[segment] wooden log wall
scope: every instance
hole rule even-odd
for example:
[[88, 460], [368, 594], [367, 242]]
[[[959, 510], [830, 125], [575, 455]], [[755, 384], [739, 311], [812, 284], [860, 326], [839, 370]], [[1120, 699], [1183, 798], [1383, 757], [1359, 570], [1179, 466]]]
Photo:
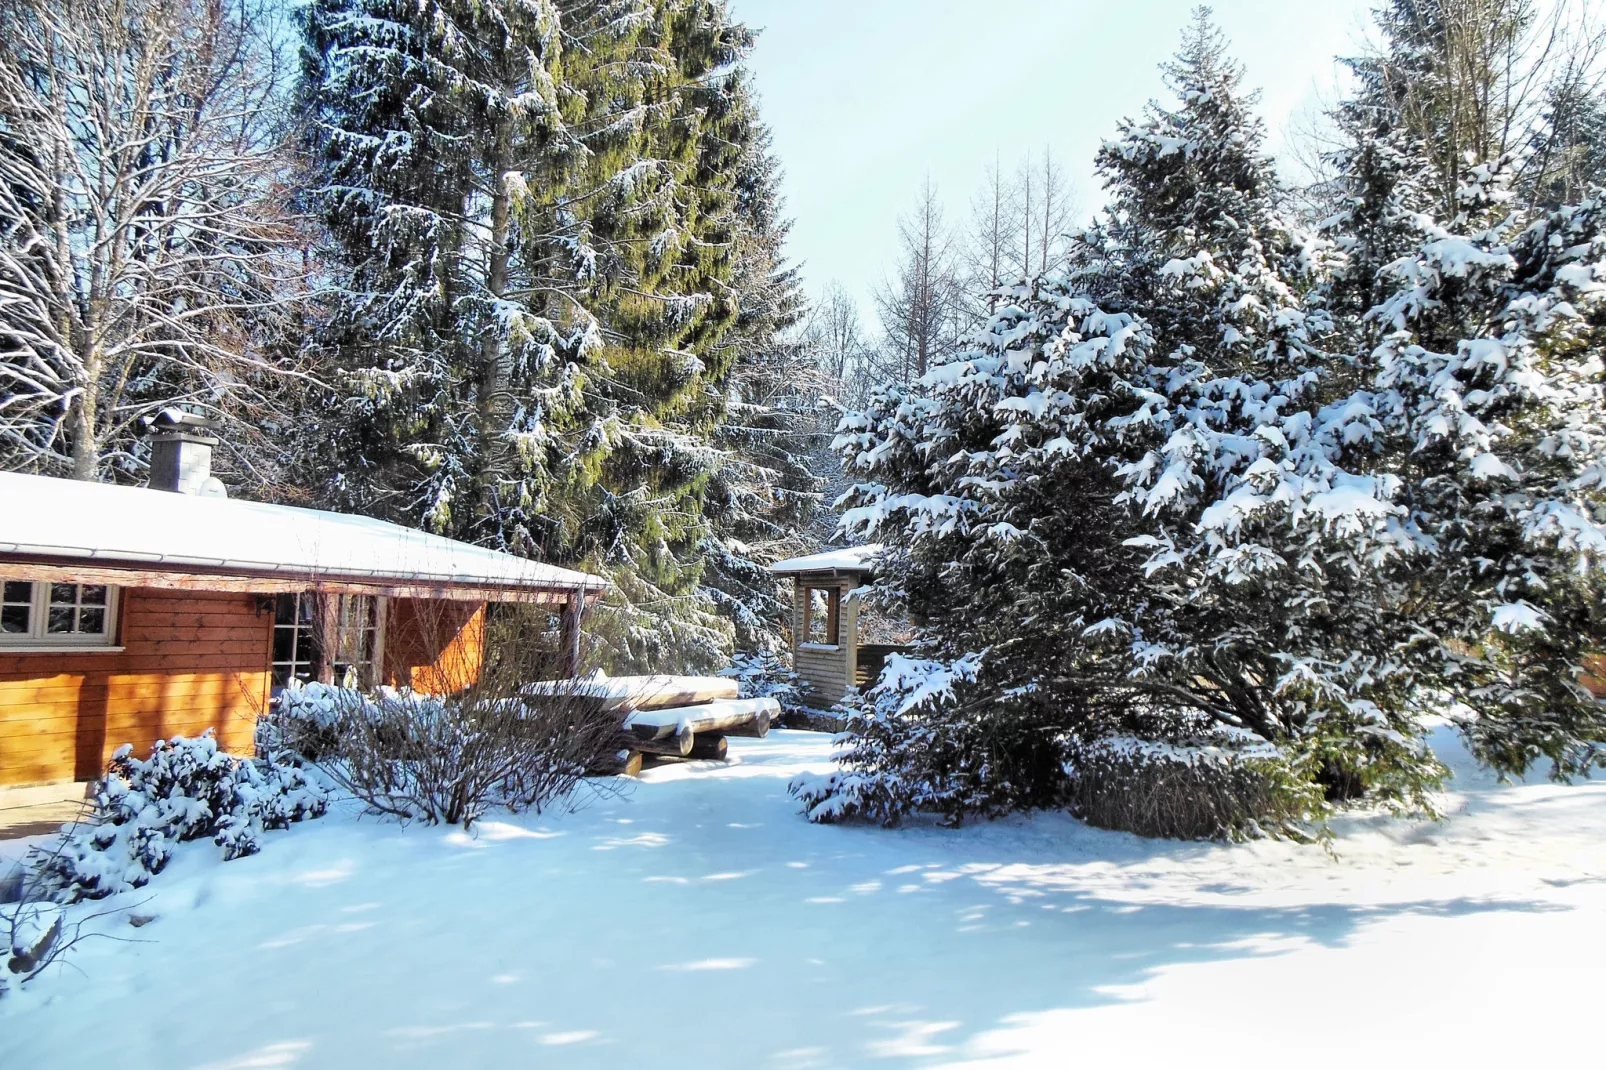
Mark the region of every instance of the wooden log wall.
[[255, 722], [268, 703], [272, 613], [259, 611], [257, 596], [249, 594], [127, 588], [120, 593], [119, 652], [84, 650], [0, 654], [0, 786], [98, 777], [116, 748], [127, 742], [143, 757], [153, 740], [215, 728], [222, 748], [238, 754], [251, 754]]

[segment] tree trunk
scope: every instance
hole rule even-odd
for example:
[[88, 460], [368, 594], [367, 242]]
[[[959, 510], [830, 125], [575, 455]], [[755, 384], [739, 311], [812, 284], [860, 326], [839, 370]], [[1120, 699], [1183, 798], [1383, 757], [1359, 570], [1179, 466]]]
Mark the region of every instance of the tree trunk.
[[72, 475], [75, 480], [96, 481], [100, 455], [96, 443], [96, 432], [98, 400], [99, 358], [92, 355], [85, 363], [86, 381], [71, 404], [68, 421], [72, 436]]
[[[510, 372], [504, 332], [485, 326], [482, 330], [476, 421], [480, 464], [477, 492], [477, 515], [482, 518], [491, 517], [496, 507], [494, 491], [503, 469], [504, 451], [503, 433], [507, 424], [506, 401]], [[509, 120], [505, 116], [497, 122], [489, 165], [491, 181], [491, 205], [486, 290], [493, 303], [499, 303], [506, 293], [509, 277], [510, 250], [508, 245], [511, 195], [504, 175], [510, 165], [511, 131]], [[499, 315], [493, 308], [493, 319]]]

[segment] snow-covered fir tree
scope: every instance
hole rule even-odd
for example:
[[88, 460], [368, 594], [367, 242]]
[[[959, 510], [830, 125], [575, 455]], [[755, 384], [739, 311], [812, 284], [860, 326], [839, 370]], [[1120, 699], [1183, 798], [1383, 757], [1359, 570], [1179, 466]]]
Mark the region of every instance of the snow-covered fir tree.
[[887, 391], [842, 428], [849, 470], [865, 474], [847, 518], [897, 546], [881, 595], [901, 600], [923, 626], [928, 663], [895, 665], [862, 715], [842, 776], [801, 789], [817, 818], [859, 813], [891, 820], [910, 808], [938, 808], [952, 818], [1057, 799], [1078, 745], [1114, 734], [1170, 744], [1271, 745], [1280, 755], [1294, 799], [1365, 797], [1420, 809], [1443, 773], [1423, 743], [1425, 712], [1456, 704], [1475, 754], [1508, 773], [1543, 757], [1563, 776], [1601, 761], [1602, 707], [1579, 684], [1590, 650], [1599, 649], [1601, 412], [1598, 336], [1605, 294], [1597, 202], [1561, 209], [1523, 226], [1498, 166], [1466, 167], [1449, 217], [1436, 218], [1433, 160], [1386, 100], [1347, 110], [1338, 212], [1319, 237], [1302, 236], [1280, 218], [1276, 187], [1232, 65], [1202, 15], [1167, 73], [1181, 106], [1152, 109], [1100, 152], [1112, 211], [1086, 235], [1069, 280], [1042, 280], [1008, 293], [974, 351], [927, 375], [913, 392]]
[[742, 172], [758, 130], [755, 103], [739, 67], [752, 36], [718, 4], [693, 0], [509, 0], [487, 3], [321, 0], [307, 9], [305, 94], [310, 137], [324, 164], [314, 199], [336, 244], [338, 299], [318, 343], [346, 389], [309, 439], [312, 466], [344, 504], [498, 547], [602, 571], [617, 585], [590, 628], [603, 660], [615, 666], [715, 665], [729, 647], [730, 627], [698, 592], [707, 527], [700, 504], [722, 456], [710, 439], [725, 410], [725, 386], [737, 348], [717, 345], [743, 306], [734, 278], [749, 222], [740, 209]]
[[856, 489], [849, 522], [863, 522], [907, 549], [890, 585], [926, 631], [932, 654], [953, 666], [965, 664], [969, 700], [929, 717], [955, 733], [946, 748], [926, 739], [910, 753], [927, 766], [942, 753], [955, 763], [938, 778], [975, 777], [950, 803], [991, 809], [1007, 802], [1051, 798], [1064, 781], [1054, 744], [1120, 731], [1188, 738], [1225, 730], [1276, 742], [1302, 734], [1302, 719], [1275, 693], [1281, 642], [1302, 608], [1269, 583], [1244, 583], [1244, 569], [1218, 569], [1199, 522], [1216, 497], [1257, 458], [1242, 426], [1298, 399], [1309, 385], [1310, 329], [1299, 295], [1312, 267], [1311, 248], [1280, 221], [1260, 127], [1238, 89], [1240, 77], [1213, 29], [1201, 17], [1166, 72], [1179, 101], [1126, 125], [1099, 155], [1113, 206], [1103, 225], [1084, 235], [1070, 280], [1042, 279], [1007, 293], [975, 351], [929, 374], [912, 396], [889, 391], [843, 428], [849, 468], [876, 479]]

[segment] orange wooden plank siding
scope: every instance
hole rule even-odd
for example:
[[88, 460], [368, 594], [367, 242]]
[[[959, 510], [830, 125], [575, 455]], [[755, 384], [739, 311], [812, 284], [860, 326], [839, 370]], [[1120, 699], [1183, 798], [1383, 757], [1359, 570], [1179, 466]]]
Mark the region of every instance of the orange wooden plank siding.
[[[121, 653], [69, 650], [57, 653], [0, 653], [0, 786], [98, 778], [117, 747], [129, 742], [142, 757], [154, 740], [215, 729], [222, 749], [241, 755], [252, 753], [255, 722], [269, 703], [273, 612], [259, 610], [255, 594], [125, 588], [120, 595], [119, 630]], [[474, 682], [483, 656], [485, 609], [484, 603], [395, 599], [386, 626], [383, 681], [428, 692], [456, 691]]]
[[119, 618], [120, 653], [73, 650], [45, 653], [0, 653], [0, 784], [11, 785], [97, 777], [118, 746], [130, 742], [142, 756], [155, 739], [216, 729], [221, 747], [235, 753], [251, 754], [254, 723], [268, 702], [272, 614], [259, 611], [255, 595], [131, 588], [122, 590]]
[[1583, 666], [1586, 671], [1580, 678], [1579, 683], [1598, 698], [1606, 698], [1606, 656], [1598, 655], [1592, 655], [1585, 658]]
[[396, 599], [391, 602], [385, 642], [383, 681], [391, 687], [409, 687], [421, 693], [452, 693], [466, 688], [477, 680], [484, 653], [485, 603]]

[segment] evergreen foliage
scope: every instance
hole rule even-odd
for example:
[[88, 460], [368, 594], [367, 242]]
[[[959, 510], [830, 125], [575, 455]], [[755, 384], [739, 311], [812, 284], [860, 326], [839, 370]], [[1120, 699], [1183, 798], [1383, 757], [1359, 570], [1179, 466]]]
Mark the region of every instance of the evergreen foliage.
[[[1606, 719], [1579, 679], [1603, 637], [1599, 614], [1603, 408], [1598, 334], [1606, 282], [1597, 200], [1525, 219], [1498, 165], [1464, 167], [1449, 216], [1440, 213], [1433, 160], [1395, 107], [1366, 92], [1341, 110], [1340, 211], [1314, 236], [1288, 224], [1239, 73], [1202, 12], [1166, 73], [1179, 105], [1153, 108], [1099, 153], [1111, 210], [1079, 240], [1070, 274], [1008, 289], [972, 350], [845, 420], [837, 443], [859, 479], [845, 522], [895, 545], [880, 595], [902, 601], [921, 625], [929, 662], [922, 671], [888, 671], [855, 721], [839, 781], [798, 786], [817, 820], [855, 814], [891, 821], [911, 809], [936, 809], [951, 820], [1088, 793], [1087, 757], [1112, 738], [1183, 747], [1276, 748], [1280, 764], [1264, 830], [1287, 829], [1322, 796], [1425, 810], [1443, 773], [1423, 742], [1425, 714], [1454, 705], [1476, 756], [1510, 774], [1543, 757], [1564, 778], [1601, 763]], [[1227, 835], [1255, 824], [1240, 814], [1220, 828]]]
[[97, 785], [94, 801], [95, 821], [73, 826], [58, 844], [37, 846], [28, 857], [27, 891], [66, 903], [105, 897], [146, 885], [170, 860], [177, 844], [210, 836], [227, 861], [259, 852], [263, 831], [288, 828], [293, 823], [322, 816], [327, 811], [327, 792], [298, 768], [264, 759], [239, 759], [219, 750], [211, 729], [197, 737], [155, 741], [148, 759], [132, 758], [132, 746], [124, 745], [114, 754], [106, 778]]
[[303, 90], [309, 144], [321, 160], [312, 202], [330, 230], [336, 297], [316, 345], [345, 385], [307, 439], [307, 469], [344, 506], [520, 553], [601, 571], [617, 585], [589, 628], [609, 666], [708, 666], [724, 660], [731, 627], [698, 592], [710, 533], [701, 508], [725, 456], [711, 438], [725, 414], [727, 384], [744, 346], [720, 341], [734, 327], [755, 339], [784, 328], [789, 313], [759, 310], [774, 299], [749, 290], [790, 285], [779, 267], [754, 265], [775, 253], [785, 229], [764, 215], [774, 178], [752, 94], [739, 67], [752, 37], [716, 0], [429, 0], [319, 0], [306, 10]]
[[701, 592], [716, 612], [732, 621], [738, 652], [776, 651], [783, 645], [791, 608], [765, 564], [814, 551], [824, 534], [817, 524], [827, 473], [838, 466], [831, 450], [826, 398], [834, 385], [824, 374], [819, 353], [802, 327], [809, 310], [798, 268], [786, 262], [783, 246], [791, 224], [783, 215], [778, 191], [780, 172], [766, 129], [749, 145], [739, 184], [740, 241], [732, 284], [742, 301], [737, 318], [716, 344], [730, 368], [723, 420], [712, 437], [725, 456], [711, 479], [702, 505], [711, 530], [700, 546], [706, 565]]

